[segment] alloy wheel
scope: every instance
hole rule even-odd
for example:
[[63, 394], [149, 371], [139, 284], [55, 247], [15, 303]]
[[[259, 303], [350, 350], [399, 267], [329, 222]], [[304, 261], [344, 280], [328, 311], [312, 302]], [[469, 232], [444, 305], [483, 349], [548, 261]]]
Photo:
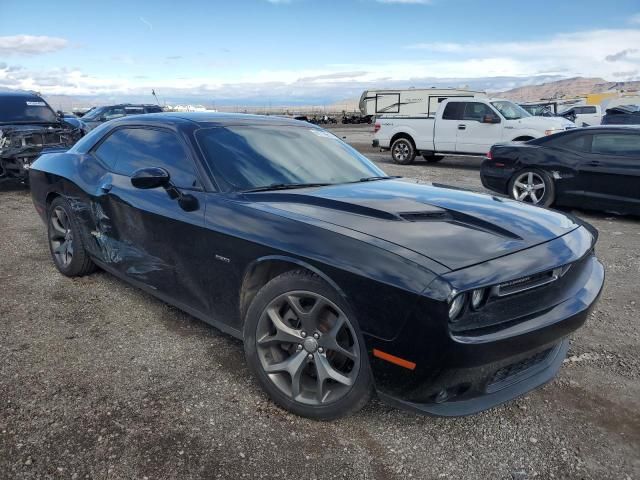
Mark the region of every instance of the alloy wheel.
[[50, 219], [49, 237], [52, 251], [55, 258], [59, 265], [65, 268], [71, 264], [74, 252], [73, 235], [71, 228], [71, 223], [69, 217], [66, 212], [62, 207], [58, 206], [52, 212]]
[[546, 185], [544, 179], [538, 174], [534, 172], [525, 172], [516, 178], [513, 184], [512, 191], [512, 197], [517, 200], [537, 204], [541, 202], [544, 197], [546, 190]]
[[408, 144], [404, 142], [397, 142], [393, 148], [393, 155], [396, 161], [403, 162], [407, 160], [410, 156], [411, 151]]
[[330, 404], [344, 397], [355, 383], [361, 363], [359, 343], [353, 327], [345, 313], [335, 304], [322, 295], [307, 291], [295, 291], [280, 295], [270, 302], [263, 312], [257, 324], [256, 343], [258, 357], [262, 368], [270, 380], [278, 389], [294, 401], [313, 406]]

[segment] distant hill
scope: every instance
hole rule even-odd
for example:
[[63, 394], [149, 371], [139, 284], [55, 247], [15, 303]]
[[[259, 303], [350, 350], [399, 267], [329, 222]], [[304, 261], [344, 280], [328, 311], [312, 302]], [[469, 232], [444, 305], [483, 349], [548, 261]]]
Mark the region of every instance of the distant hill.
[[636, 91], [640, 90], [640, 81], [622, 82], [608, 82], [601, 78], [592, 78], [577, 77], [573, 78], [545, 83], [537, 85], [523, 86], [495, 94], [495, 95], [517, 101], [534, 101], [542, 99], [550, 99], [566, 97], [574, 97], [591, 93], [602, 93], [610, 91]]

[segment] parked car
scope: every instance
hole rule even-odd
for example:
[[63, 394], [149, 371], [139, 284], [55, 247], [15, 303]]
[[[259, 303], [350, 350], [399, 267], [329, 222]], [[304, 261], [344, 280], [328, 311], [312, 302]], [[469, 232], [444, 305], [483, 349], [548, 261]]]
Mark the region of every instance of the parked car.
[[42, 97], [32, 92], [2, 91], [0, 95], [0, 182], [8, 180], [23, 182], [28, 181], [28, 170], [32, 162], [46, 149], [62, 148], [66, 150], [82, 136], [83, 132], [60, 118]]
[[572, 107], [559, 113], [559, 115], [571, 120], [579, 126], [591, 126], [600, 125], [602, 118], [602, 111], [600, 105], [581, 105]]
[[86, 275], [97, 266], [244, 341], [247, 362], [262, 386], [279, 405], [298, 414], [323, 420], [344, 415], [363, 407], [374, 389], [387, 402], [434, 415], [463, 415], [483, 410], [528, 392], [554, 378], [569, 348], [568, 336], [584, 323], [603, 286], [604, 269], [593, 253], [597, 234], [592, 227], [568, 216], [506, 199], [392, 178], [332, 134], [310, 124], [271, 116], [176, 113], [121, 118], [97, 127], [66, 153], [43, 155], [30, 170], [34, 206], [46, 224], [53, 263], [64, 276]]
[[520, 144], [498, 145], [492, 147], [481, 169], [481, 178], [484, 186], [497, 192], [507, 194], [516, 199], [542, 206], [563, 205], [640, 214], [640, 127], [606, 127], [602, 126], [577, 129]]
[[534, 117], [516, 104], [507, 100], [478, 98], [470, 99], [449, 98], [442, 101], [434, 118], [408, 118], [380, 116], [375, 123], [373, 146], [386, 150], [390, 150], [393, 161], [400, 164], [409, 164], [413, 162], [417, 154], [421, 154], [429, 162], [437, 162], [447, 154], [485, 155], [491, 146], [497, 143], [507, 141], [526, 141], [575, 127], [573, 123], [561, 118]]
[[[549, 103], [522, 103], [518, 105], [533, 116], [552, 117], [557, 116], [556, 111], [557, 104], [554, 102]], [[571, 121], [574, 121], [570, 118], [567, 118]]]
[[72, 127], [77, 129], [82, 132], [83, 135], [87, 133], [89, 129], [85, 123], [79, 117], [74, 114], [70, 112], [59, 111], [57, 113], [58, 117], [62, 119], [64, 122]]
[[93, 108], [82, 116], [83, 121], [90, 131], [100, 124], [113, 119], [129, 115], [135, 115], [153, 113], [159, 113], [163, 111], [159, 105], [147, 104], [121, 104], [119, 105], [105, 106]]
[[640, 125], [640, 107], [636, 105], [622, 105], [607, 109], [602, 121], [602, 125]]

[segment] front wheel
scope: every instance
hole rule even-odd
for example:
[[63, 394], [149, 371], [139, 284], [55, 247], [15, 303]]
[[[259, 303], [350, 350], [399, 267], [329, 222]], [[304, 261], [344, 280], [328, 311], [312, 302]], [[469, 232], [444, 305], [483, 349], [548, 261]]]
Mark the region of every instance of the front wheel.
[[513, 176], [509, 183], [509, 193], [513, 199], [544, 207], [548, 207], [552, 205], [555, 199], [555, 186], [551, 177], [545, 171], [534, 169], [526, 169]]
[[413, 144], [410, 139], [404, 138], [399, 138], [392, 143], [391, 150], [392, 158], [394, 162], [400, 164], [404, 165], [413, 163], [415, 159], [416, 153], [415, 148]]
[[290, 271], [272, 279], [259, 291], [248, 310], [244, 327], [245, 352], [248, 364], [257, 377], [262, 386], [274, 401], [284, 408], [299, 415], [320, 420], [329, 420], [357, 411], [367, 403], [373, 389], [366, 350], [356, 322], [348, 307], [340, 297], [329, 285], [314, 274], [304, 271]]

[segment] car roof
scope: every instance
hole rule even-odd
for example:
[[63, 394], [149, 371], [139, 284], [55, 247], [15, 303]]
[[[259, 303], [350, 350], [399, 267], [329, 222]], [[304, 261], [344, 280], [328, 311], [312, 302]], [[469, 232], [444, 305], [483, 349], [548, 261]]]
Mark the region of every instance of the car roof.
[[640, 131], [640, 125], [617, 125], [613, 124], [611, 125], [598, 125], [578, 128], [567, 130], [566, 133], [575, 132], [588, 131], [593, 133], [600, 130], [605, 131], [618, 130], [627, 131], [632, 130]]
[[160, 124], [173, 125], [180, 123], [194, 123], [202, 127], [249, 125], [277, 125], [304, 126], [308, 128], [319, 128], [309, 123], [282, 117], [235, 113], [203, 112], [164, 112], [142, 115], [134, 115], [112, 120], [113, 124], [124, 125], [129, 125], [146, 123], [158, 125]]
[[0, 96], [24, 97], [43, 98], [36, 92], [28, 91], [12, 90], [8, 90], [6, 91], [0, 90]]

